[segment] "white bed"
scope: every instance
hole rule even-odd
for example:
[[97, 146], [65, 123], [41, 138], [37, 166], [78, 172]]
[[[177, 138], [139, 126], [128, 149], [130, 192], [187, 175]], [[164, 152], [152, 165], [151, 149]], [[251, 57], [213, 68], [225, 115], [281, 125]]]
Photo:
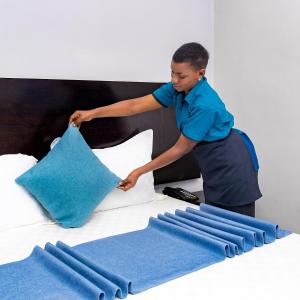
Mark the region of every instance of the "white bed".
[[[39, 100], [55, 90], [51, 86], [68, 87], [66, 95], [73, 96], [68, 89], [72, 90], [74, 83], [64, 82], [24, 80], [19, 80], [2, 80], [4, 86], [3, 90], [4, 100], [0, 104], [6, 103], [1, 114], [7, 118], [0, 124], [2, 129], [0, 159], [0, 264], [21, 260], [29, 256], [36, 245], [43, 247], [48, 242], [54, 243], [59, 240], [71, 246], [101, 238], [145, 228], [151, 215], [156, 217], [158, 213], [171, 212], [193, 206], [189, 203], [177, 200], [155, 192], [152, 172], [141, 177], [134, 189], [125, 193], [117, 189], [111, 192], [96, 209], [89, 221], [83, 227], [65, 229], [49, 219], [37, 202], [28, 193], [15, 183], [15, 178], [36, 164], [36, 160], [33, 156], [41, 146], [41, 139], [46, 145], [64, 127], [70, 110], [68, 101], [62, 105], [61, 89], [57, 90], [57, 101], [53, 101], [49, 107]], [[300, 276], [300, 235], [292, 234], [286, 237], [233, 258], [226, 258], [223, 262], [218, 263], [155, 287], [136, 295], [128, 295], [130, 299], [142, 300], [211, 299], [299, 299], [298, 284]], [[96, 155], [114, 172], [123, 179], [134, 169], [148, 162], [152, 154], [152, 134], [146, 131], [121, 144], [107, 149], [95, 149]], [[131, 120], [126, 119], [126, 123], [113, 123], [108, 119], [106, 128], [103, 123], [99, 123], [97, 128], [92, 126], [95, 132], [95, 145], [100, 148], [99, 140], [112, 137], [109, 129], [119, 126], [120, 131], [115, 138], [118, 143], [126, 137], [131, 136], [136, 127], [132, 123], [144, 124], [149, 121], [152, 126], [162, 120], [160, 137], [156, 134], [156, 146], [170, 138], [170, 127], [159, 113], [156, 119], [152, 114], [147, 118]], [[65, 118], [61, 124], [48, 119], [42, 114], [34, 112], [45, 109], [43, 105], [46, 105], [45, 111], [55, 112], [59, 121], [61, 109], [65, 107]], [[169, 172], [170, 178], [178, 174], [176, 180], [195, 178], [184, 175], [185, 171], [192, 169], [191, 164], [183, 163], [179, 169]], [[78, 82], [79, 87], [87, 86], [87, 98], [91, 97], [88, 92], [92, 86], [98, 85], [101, 93], [103, 83]], [[33, 95], [22, 89], [28, 85], [37, 92], [36, 99], [32, 100]], [[15, 107], [20, 108], [20, 119], [15, 113]], [[134, 96], [126, 96], [122, 87], [122, 98]], [[24, 103], [29, 106], [24, 107], [24, 115], [21, 110]], [[35, 131], [32, 135], [27, 135], [29, 130]], [[17, 154], [25, 149], [27, 154]], [[104, 89], [103, 96], [108, 97]], [[9, 91], [6, 97], [4, 91]], [[19, 99], [16, 95], [23, 95]], [[32, 117], [34, 121], [28, 123]], [[121, 130], [126, 129], [126, 134]]]
[[[128, 295], [133, 299], [139, 300], [158, 299], [170, 300], [183, 299], [237, 299], [284, 299], [299, 299], [299, 290], [298, 283], [300, 276], [300, 235], [293, 234], [270, 244], [260, 247], [242, 255], [232, 258], [198, 271], [176, 279], [136, 295]], [[42, 223], [20, 227], [0, 232], [0, 246], [1, 252], [0, 263], [2, 264], [22, 259], [29, 256], [34, 246], [38, 245], [42, 246], [49, 241], [53, 243], [60, 240], [70, 245], [75, 245], [92, 240], [139, 229], [146, 227], [150, 216], [155, 216], [160, 212], [172, 212], [177, 208], [184, 209], [188, 206], [193, 207], [188, 203], [157, 193], [151, 202], [103, 211], [96, 212], [90, 221], [83, 228], [65, 229], [54, 223]]]

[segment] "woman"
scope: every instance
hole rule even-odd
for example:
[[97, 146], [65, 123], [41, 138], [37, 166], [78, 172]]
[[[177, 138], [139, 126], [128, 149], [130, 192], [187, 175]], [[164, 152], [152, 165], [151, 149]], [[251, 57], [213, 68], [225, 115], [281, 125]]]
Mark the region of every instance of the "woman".
[[81, 122], [89, 121], [95, 118], [108, 117], [128, 116], [173, 105], [176, 111], [176, 122], [181, 134], [175, 144], [166, 151], [145, 165], [134, 170], [120, 183], [119, 188], [126, 191], [134, 186], [141, 175], [169, 164], [180, 158], [190, 151], [194, 151], [198, 161], [203, 178], [203, 186], [206, 203], [249, 215], [254, 216], [255, 212], [255, 201], [261, 197], [257, 177], [256, 158], [253, 146], [245, 134], [232, 128], [234, 123], [234, 118], [226, 109], [224, 104], [217, 94], [208, 83], [204, 75], [209, 57], [207, 50], [201, 45], [197, 43], [188, 43], [181, 46], [173, 55], [171, 65], [171, 82], [162, 86], [151, 94], [143, 97], [122, 101], [114, 104], [85, 111], [75, 111], [69, 120], [79, 126]]

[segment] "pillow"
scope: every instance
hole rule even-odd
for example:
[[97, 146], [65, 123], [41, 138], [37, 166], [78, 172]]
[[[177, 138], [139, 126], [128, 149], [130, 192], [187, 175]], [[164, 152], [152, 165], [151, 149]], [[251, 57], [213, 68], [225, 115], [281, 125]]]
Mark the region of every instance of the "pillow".
[[21, 187], [15, 183], [15, 178], [25, 172], [36, 164], [36, 159], [32, 156], [20, 154], [8, 154], [0, 156], [0, 189], [1, 193], [0, 202], [0, 231], [41, 222], [47, 222], [48, 219], [40, 205]]
[[[123, 143], [116, 146], [103, 149], [93, 149], [93, 151], [102, 162], [115, 173], [123, 179], [127, 177], [131, 171], [151, 161], [153, 138], [153, 130], [147, 130], [140, 133]], [[135, 187], [125, 192], [119, 189], [113, 190], [98, 206], [95, 211], [102, 211], [127, 206], [145, 203], [146, 202], [152, 201], [157, 198], [154, 188], [154, 183], [153, 172], [148, 172], [140, 177]]]
[[109, 170], [93, 153], [81, 135], [78, 128], [70, 125], [61, 139], [53, 149], [44, 158], [28, 171], [16, 179], [17, 183], [25, 187], [43, 206], [48, 211], [52, 218], [65, 227], [80, 227], [88, 220], [93, 211], [99, 203], [111, 190], [117, 186], [121, 179]]

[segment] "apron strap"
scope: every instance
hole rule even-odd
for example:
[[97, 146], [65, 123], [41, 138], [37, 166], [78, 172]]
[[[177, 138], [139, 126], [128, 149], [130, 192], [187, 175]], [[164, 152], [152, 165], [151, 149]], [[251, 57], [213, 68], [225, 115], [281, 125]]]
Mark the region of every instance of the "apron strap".
[[257, 156], [254, 145], [250, 139], [247, 134], [242, 131], [238, 129], [234, 128], [234, 129], [241, 137], [245, 143], [247, 147], [251, 157], [254, 167], [254, 168], [257, 172], [259, 169], [259, 165]]

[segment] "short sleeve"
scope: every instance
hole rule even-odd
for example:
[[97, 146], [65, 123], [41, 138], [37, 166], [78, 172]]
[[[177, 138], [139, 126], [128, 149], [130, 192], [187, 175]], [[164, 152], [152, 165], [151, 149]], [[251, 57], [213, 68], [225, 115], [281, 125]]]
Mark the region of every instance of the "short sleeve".
[[195, 108], [192, 113], [191, 113], [187, 119], [185, 119], [182, 125], [181, 131], [183, 135], [190, 139], [198, 142], [203, 141], [205, 137], [208, 133], [211, 128], [213, 127], [215, 119], [216, 111], [211, 109], [199, 108]]
[[154, 97], [159, 103], [165, 107], [167, 107], [175, 104], [175, 97], [176, 91], [173, 87], [171, 82], [170, 82], [161, 86], [161, 87], [154, 91], [152, 95], [154, 96]]

